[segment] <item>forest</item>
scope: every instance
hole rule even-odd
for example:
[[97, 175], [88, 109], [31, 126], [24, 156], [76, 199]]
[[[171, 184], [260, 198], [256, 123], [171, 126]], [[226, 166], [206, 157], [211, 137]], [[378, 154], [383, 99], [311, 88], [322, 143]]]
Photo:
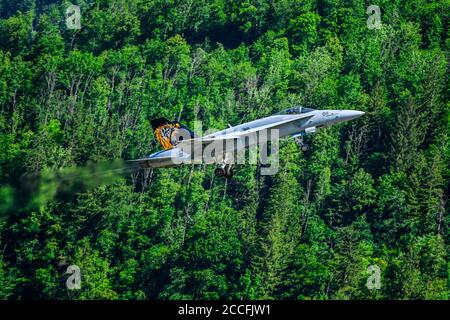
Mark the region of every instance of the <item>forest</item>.
[[[71, 0], [0, 0], [0, 300], [76, 300], [283, 299], [296, 300], [405, 299], [448, 300], [450, 290], [450, 196], [449, 0], [343, 0]], [[148, 122], [157, 117], [177, 119], [191, 129], [200, 120], [204, 128], [222, 129], [299, 105], [317, 109], [355, 109], [367, 113], [359, 119], [325, 128], [307, 137], [312, 149], [303, 153], [291, 138], [280, 141], [280, 168], [276, 175], [260, 175], [259, 164], [237, 165], [233, 179], [220, 179], [214, 176], [215, 165], [192, 165], [166, 169], [120, 170], [124, 160], [141, 158], [161, 149]], [[67, 287], [69, 266], [78, 266], [81, 278], [79, 289]], [[66, 10], [72, 4], [80, 9], [80, 28], [72, 28]], [[380, 7], [380, 25], [369, 25], [371, 4]], [[379, 286], [368, 286], [374, 269], [379, 271]]]

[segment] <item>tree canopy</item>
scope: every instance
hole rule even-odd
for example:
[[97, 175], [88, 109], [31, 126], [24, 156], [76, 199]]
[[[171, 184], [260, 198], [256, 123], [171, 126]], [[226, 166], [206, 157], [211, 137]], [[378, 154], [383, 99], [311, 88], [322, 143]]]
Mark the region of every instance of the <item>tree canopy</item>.
[[[450, 114], [448, 70], [450, 4], [445, 0], [374, 0], [381, 10], [381, 28], [367, 28], [366, 1], [234, 0], [72, 0], [81, 10], [81, 29], [66, 28], [67, 1], [40, 0], [10, 1], [0, 1], [0, 299], [449, 299], [450, 205]], [[367, 114], [358, 120], [319, 130], [311, 139], [312, 150], [303, 154], [290, 139], [280, 142], [280, 171], [274, 176], [261, 175], [258, 165], [239, 165], [232, 180], [216, 179], [213, 166], [200, 165], [118, 174], [113, 160], [138, 158], [159, 150], [148, 120], [161, 116], [180, 120], [189, 127], [202, 120], [203, 129], [220, 129], [259, 118], [298, 104], [318, 109], [359, 109]], [[69, 291], [65, 284], [69, 265], [77, 265], [81, 272], [81, 289]], [[381, 287], [373, 291], [366, 287], [370, 265], [381, 269]]]

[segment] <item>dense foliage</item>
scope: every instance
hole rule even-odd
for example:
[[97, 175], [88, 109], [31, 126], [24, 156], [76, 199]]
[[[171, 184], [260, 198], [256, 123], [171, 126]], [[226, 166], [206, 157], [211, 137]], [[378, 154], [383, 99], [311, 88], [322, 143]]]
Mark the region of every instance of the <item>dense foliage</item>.
[[[1, 0], [0, 11], [0, 299], [416, 299], [448, 299], [449, 288], [450, 107], [448, 85], [448, 27], [450, 7], [448, 0], [347, 1], [277, 0], [138, 0], [72, 1], [81, 7], [81, 30], [66, 29], [65, 18], [66, 1], [38, 0], [15, 1]], [[148, 170], [116, 176], [112, 168], [91, 168], [87, 162], [138, 158], [159, 150], [148, 120], [160, 116], [178, 119], [191, 128], [200, 119], [204, 128], [223, 128], [262, 117], [297, 104], [319, 109], [359, 109], [367, 113], [360, 119], [321, 130], [310, 138], [313, 149], [303, 155], [291, 139], [281, 142], [281, 170], [274, 176], [261, 176], [258, 165], [239, 166], [232, 181], [214, 177], [214, 166], [188, 166], [164, 170]], [[79, 265], [82, 277], [81, 290], [66, 289], [67, 266]], [[368, 29], [366, 9], [370, 4], [381, 6], [381, 29]], [[366, 285], [370, 264], [381, 268], [381, 290], [369, 290]]]

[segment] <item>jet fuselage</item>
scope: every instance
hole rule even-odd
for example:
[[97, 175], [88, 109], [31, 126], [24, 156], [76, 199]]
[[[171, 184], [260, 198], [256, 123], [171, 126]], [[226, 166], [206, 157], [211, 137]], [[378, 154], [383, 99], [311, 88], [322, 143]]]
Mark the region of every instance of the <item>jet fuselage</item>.
[[[250, 147], [256, 144], [266, 143], [270, 137], [270, 134], [261, 134], [262, 131], [270, 132], [275, 129], [278, 130], [278, 137], [281, 138], [290, 136], [295, 137], [314, 132], [319, 128], [354, 119], [362, 116], [364, 112], [353, 110], [316, 110], [301, 107], [297, 108], [292, 108], [270, 116], [245, 123], [229, 128], [206, 135], [199, 139], [194, 139], [190, 145], [187, 141], [183, 141], [171, 149], [160, 151], [149, 156], [148, 159], [152, 159], [152, 167], [165, 167], [174, 166], [181, 163], [220, 163], [224, 158], [228, 154], [236, 153], [244, 148]], [[212, 157], [204, 157], [205, 148], [207, 152], [221, 150]], [[205, 145], [202, 141], [213, 141], [215, 145]], [[257, 140], [251, 137], [258, 135]], [[172, 159], [177, 159], [176, 164]]]

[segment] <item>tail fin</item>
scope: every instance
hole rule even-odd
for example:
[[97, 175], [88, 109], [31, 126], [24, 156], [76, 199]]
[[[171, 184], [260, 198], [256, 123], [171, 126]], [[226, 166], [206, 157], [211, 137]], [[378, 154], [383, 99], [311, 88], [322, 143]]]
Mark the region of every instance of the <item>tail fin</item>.
[[150, 120], [151, 125], [154, 130], [155, 136], [165, 151], [172, 148], [181, 141], [190, 139], [195, 138], [195, 134], [190, 130], [177, 121], [171, 121], [165, 118], [159, 118]]

